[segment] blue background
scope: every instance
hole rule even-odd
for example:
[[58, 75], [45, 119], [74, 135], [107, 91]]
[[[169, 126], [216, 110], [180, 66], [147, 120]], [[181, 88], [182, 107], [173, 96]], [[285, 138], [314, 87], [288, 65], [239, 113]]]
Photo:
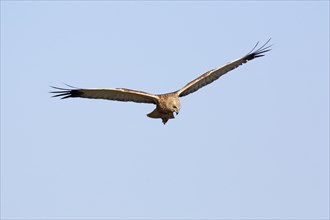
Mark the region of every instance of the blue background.
[[[329, 219], [329, 1], [252, 2], [234, 1], [182, 1], [178, 2], [86, 1], [1, 1], [1, 218], [43, 219], [150, 218], [285, 219]], [[264, 57], [252, 61], [227, 74], [212, 84], [182, 99], [181, 113], [164, 126], [160, 120], [150, 119], [144, 116], [155, 108], [147, 104], [125, 103], [84, 99], [63, 100], [50, 98], [51, 85], [61, 87], [65, 83], [84, 88], [130, 88], [158, 94], [176, 90], [203, 73], [244, 55], [259, 41], [265, 43], [271, 36], [274, 49]]]

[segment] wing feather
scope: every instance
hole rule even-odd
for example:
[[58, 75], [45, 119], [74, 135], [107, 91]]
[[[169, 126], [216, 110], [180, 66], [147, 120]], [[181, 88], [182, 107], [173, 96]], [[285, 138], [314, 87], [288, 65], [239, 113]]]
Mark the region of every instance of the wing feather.
[[223, 75], [230, 71], [247, 62], [256, 58], [264, 56], [264, 52], [265, 53], [271, 50], [270, 47], [272, 46], [265, 46], [269, 43], [270, 39], [266, 42], [266, 43], [259, 48], [255, 50], [253, 50], [257, 47], [258, 43], [255, 46], [248, 54], [238, 59], [228, 63], [225, 65], [207, 72], [187, 84], [182, 88], [176, 92], [179, 96], [180, 97], [185, 96], [196, 91], [201, 88], [211, 83], [216, 80]]
[[101, 99], [120, 101], [134, 102], [141, 103], [151, 103], [156, 104], [159, 96], [151, 94], [145, 92], [134, 90], [122, 88], [118, 88], [114, 89], [110, 88], [106, 88], [84, 89], [67, 89], [56, 87], [51, 87], [58, 90], [56, 91], [50, 92], [56, 94], [52, 97], [61, 97], [62, 99], [80, 97], [80, 98]]

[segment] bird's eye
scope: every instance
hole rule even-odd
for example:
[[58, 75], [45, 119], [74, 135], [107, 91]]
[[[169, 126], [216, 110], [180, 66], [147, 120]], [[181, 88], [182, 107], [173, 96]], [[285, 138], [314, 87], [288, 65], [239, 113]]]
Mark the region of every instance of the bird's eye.
[[177, 109], [177, 107], [175, 106], [172, 107], [175, 109]]

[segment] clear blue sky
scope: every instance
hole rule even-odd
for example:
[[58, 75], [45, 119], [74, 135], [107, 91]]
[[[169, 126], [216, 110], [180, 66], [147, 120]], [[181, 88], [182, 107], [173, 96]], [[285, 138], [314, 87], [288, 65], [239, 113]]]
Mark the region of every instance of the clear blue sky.
[[[249, 219], [329, 219], [329, 1], [256, 2], [230, 1], [163, 1], [159, 2], [79, 1], [1, 1], [1, 218], [52, 219], [184, 218]], [[182, 99], [181, 113], [164, 126], [160, 120], [149, 119], [145, 115], [153, 109], [153, 105], [82, 99], [63, 100], [50, 98], [50, 85], [61, 86], [65, 83], [80, 87], [121, 87], [160, 93], [174, 91], [204, 72], [247, 54], [257, 41], [265, 42], [271, 36], [274, 49], [264, 57], [252, 61], [229, 73], [210, 85]]]

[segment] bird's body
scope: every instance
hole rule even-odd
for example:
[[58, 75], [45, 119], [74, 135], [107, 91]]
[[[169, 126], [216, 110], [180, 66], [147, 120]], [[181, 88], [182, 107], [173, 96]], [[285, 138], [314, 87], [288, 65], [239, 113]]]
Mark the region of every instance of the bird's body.
[[120, 101], [130, 101], [140, 103], [148, 103], [155, 104], [156, 108], [150, 113], [146, 115], [151, 118], [161, 118], [164, 125], [170, 119], [174, 119], [174, 113], [178, 114], [180, 110], [180, 98], [194, 92], [218, 79], [219, 77], [232, 70], [244, 63], [255, 58], [260, 57], [270, 50], [270, 46], [265, 47], [269, 40], [265, 44], [258, 49], [249, 53], [243, 57], [233, 61], [225, 65], [207, 72], [190, 82], [180, 89], [174, 92], [157, 95], [135, 90], [122, 88], [118, 89], [108, 89], [110, 88], [102, 89], [79, 89], [75, 88], [71, 89], [65, 89], [56, 87], [52, 87], [58, 90], [51, 93], [59, 93], [53, 96], [55, 97], [60, 96], [63, 98], [70, 98], [75, 97], [113, 100]]
[[170, 119], [174, 118], [174, 111], [177, 115], [178, 114], [180, 110], [180, 102], [178, 94], [176, 92], [172, 93], [171, 93], [159, 95], [158, 94], [159, 98], [156, 104], [156, 107], [151, 113], [147, 114], [148, 117], [153, 118], [161, 118], [163, 123], [166, 124], [166, 122]]

